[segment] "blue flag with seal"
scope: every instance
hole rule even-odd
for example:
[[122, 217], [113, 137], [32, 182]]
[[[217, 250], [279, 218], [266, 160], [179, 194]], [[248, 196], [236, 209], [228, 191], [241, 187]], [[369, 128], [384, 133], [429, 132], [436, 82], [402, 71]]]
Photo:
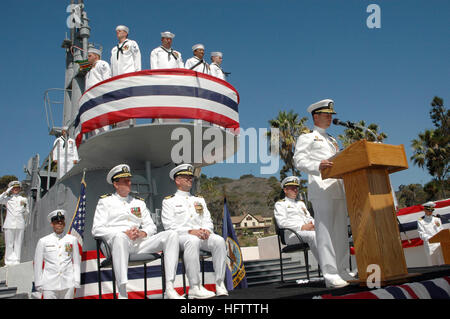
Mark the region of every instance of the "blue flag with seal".
[[228, 291], [232, 290], [235, 288], [246, 288], [248, 287], [242, 253], [236, 236], [228, 209], [227, 205], [226, 198], [224, 198], [224, 209], [223, 218], [222, 235], [225, 240], [227, 249], [227, 258], [226, 277], [225, 283]]

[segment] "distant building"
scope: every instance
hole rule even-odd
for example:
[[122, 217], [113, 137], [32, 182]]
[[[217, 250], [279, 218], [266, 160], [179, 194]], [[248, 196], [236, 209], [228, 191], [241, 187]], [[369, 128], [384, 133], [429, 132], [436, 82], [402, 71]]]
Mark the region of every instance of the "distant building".
[[263, 217], [260, 215], [255, 215], [248, 213], [242, 215], [238, 216], [231, 216], [231, 220], [236, 231], [241, 233], [245, 230], [250, 231], [255, 234], [256, 233], [268, 233], [269, 229], [272, 224], [272, 217]]

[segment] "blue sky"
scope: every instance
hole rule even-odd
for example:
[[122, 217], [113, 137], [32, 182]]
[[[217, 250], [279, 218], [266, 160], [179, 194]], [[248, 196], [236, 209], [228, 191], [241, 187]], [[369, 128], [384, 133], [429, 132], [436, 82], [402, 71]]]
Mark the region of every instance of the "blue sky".
[[[306, 1], [228, 0], [223, 2], [198, 0], [186, 1], [173, 0], [169, 2], [130, 0], [126, 1], [86, 0], [86, 4], [91, 30], [90, 41], [104, 46], [104, 60], [109, 61], [111, 48], [116, 44], [114, 28], [119, 24], [125, 24], [131, 28], [129, 37], [137, 41], [141, 49], [143, 69], [149, 69], [149, 52], [160, 43], [160, 32], [168, 30], [175, 32], [174, 47], [183, 54], [184, 61], [191, 56], [191, 46], [199, 42], [205, 44], [207, 53], [221, 50], [224, 54], [223, 69], [232, 73], [229, 81], [240, 93], [240, 123], [243, 128], [268, 128], [268, 120], [275, 117], [280, 110], [293, 110], [303, 117], [309, 104], [325, 98], [334, 98], [338, 119], [376, 123], [389, 137], [385, 142], [391, 144], [404, 144], [408, 159], [412, 155], [410, 143], [421, 131], [432, 127], [428, 112], [430, 102], [436, 94], [449, 103], [450, 2], [445, 0], [417, 1], [310, 0]], [[54, 138], [48, 135], [43, 98], [44, 90], [63, 87], [65, 59], [64, 50], [59, 47], [67, 31], [65, 10], [69, 1], [54, 0], [30, 1], [11, 1], [2, 8], [3, 31], [0, 71], [2, 75], [0, 82], [2, 97], [0, 104], [2, 119], [0, 141], [2, 148], [0, 175], [13, 174], [24, 179], [23, 167], [31, 156], [39, 153], [42, 159], [50, 151]], [[236, 178], [244, 174], [260, 175], [260, 164], [218, 164], [202, 170], [209, 176], [224, 176]], [[410, 163], [410, 169], [390, 175], [395, 189], [401, 184], [428, 182], [431, 178], [427, 172]], [[368, 4], [377, 3], [381, 9], [381, 29], [369, 29], [366, 24]], [[328, 131], [336, 136], [344, 130], [340, 127], [333, 127]]]

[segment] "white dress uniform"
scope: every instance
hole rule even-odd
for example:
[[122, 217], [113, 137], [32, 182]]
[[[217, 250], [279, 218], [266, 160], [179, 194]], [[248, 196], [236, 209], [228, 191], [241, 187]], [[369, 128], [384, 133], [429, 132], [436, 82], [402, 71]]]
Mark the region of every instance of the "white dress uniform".
[[[274, 209], [274, 216], [280, 228], [289, 228], [295, 231], [304, 241], [308, 243], [312, 253], [318, 262], [319, 259], [316, 242], [316, 237], [314, 229], [311, 231], [301, 230], [303, 225], [310, 223], [314, 224], [314, 219], [312, 218], [303, 201], [291, 199], [292, 198], [285, 197], [285, 198], [276, 202]], [[297, 236], [288, 230], [285, 235], [286, 244], [294, 244], [299, 242]]]
[[[54, 145], [54, 149], [52, 154], [53, 160], [57, 160], [58, 174], [58, 178], [63, 177], [74, 165], [74, 161], [79, 161], [79, 159], [76, 144], [74, 139], [70, 138], [64, 138], [62, 135], [55, 140]], [[67, 164], [65, 160], [66, 156], [66, 146], [67, 148]]]
[[419, 237], [423, 240], [426, 253], [428, 258], [428, 262], [430, 266], [444, 264], [444, 261], [441, 248], [439, 243], [429, 243], [429, 239], [443, 229], [441, 219], [435, 216], [431, 215], [426, 215], [418, 219], [418, 229]]
[[195, 56], [193, 57], [188, 59], [185, 64], [185, 68], [187, 69], [191, 69], [191, 70], [207, 74], [211, 74], [210, 67], [208, 63], [203, 59], [199, 59], [199, 58]]
[[[163, 250], [166, 274], [166, 281], [171, 282], [175, 281], [176, 270], [179, 256], [178, 239], [176, 232], [169, 230], [160, 233], [156, 233], [157, 229], [150, 216], [144, 200], [136, 198], [132, 196], [122, 197], [116, 193], [103, 196], [99, 200], [95, 212], [92, 230], [92, 236], [104, 237], [112, 249], [114, 267], [118, 286], [128, 283], [128, 261], [130, 253], [154, 253]], [[133, 241], [123, 232], [135, 227], [147, 233], [147, 237]]]
[[105, 61], [101, 60], [97, 60], [90, 70], [86, 75], [85, 80], [85, 91], [86, 91], [94, 85], [111, 77], [111, 70], [109, 64]]
[[184, 64], [183, 62], [181, 53], [178, 51], [172, 49], [174, 48], [167, 49], [162, 46], [160, 46], [154, 49], [153, 49], [150, 55], [150, 61], [151, 69], [165, 69], [180, 68], [184, 68]]
[[37, 290], [43, 292], [44, 299], [73, 299], [74, 293], [74, 288], [80, 288], [80, 273], [81, 257], [79, 251], [77, 239], [73, 236], [69, 234], [57, 234], [54, 232], [42, 238], [37, 243], [34, 260], [34, 265], [35, 285]]
[[315, 215], [315, 222], [316, 238], [321, 268], [324, 274], [334, 275], [345, 272], [348, 267], [349, 251], [347, 211], [343, 182], [337, 179], [330, 179], [322, 180], [319, 168], [320, 162], [333, 156], [338, 152], [338, 146], [336, 140], [325, 132], [326, 130], [315, 126], [313, 132], [300, 135], [297, 141], [294, 156], [294, 163], [297, 168], [302, 171], [308, 173], [308, 198], [312, 203]]
[[115, 76], [127, 73], [141, 71], [141, 55], [139, 47], [136, 41], [128, 39], [123, 42], [118, 44], [112, 48], [111, 53], [111, 58], [110, 62], [111, 66], [112, 76]]
[[[165, 229], [169, 229], [177, 231], [180, 241], [180, 249], [184, 251], [184, 258], [186, 267], [186, 271], [191, 287], [196, 286], [200, 284], [200, 268], [199, 253], [200, 249], [211, 252], [216, 282], [223, 282], [225, 275], [226, 259], [227, 255], [225, 242], [223, 238], [213, 232], [213, 222], [205, 201], [202, 197], [193, 196], [188, 192], [178, 190], [175, 194], [165, 198], [162, 203], [162, 222]], [[207, 229], [210, 233], [208, 240], [201, 240], [197, 236], [189, 234], [188, 231], [192, 229], [201, 229], [199, 228]]]
[[210, 73], [211, 75], [216, 77], [225, 81], [226, 79], [225, 73], [223, 71], [221, 67], [221, 66], [214, 62], [210, 64]]
[[5, 235], [5, 265], [14, 265], [20, 263], [21, 251], [24, 233], [25, 223], [27, 216], [29, 215], [28, 202], [26, 198], [18, 194], [7, 195], [13, 189], [10, 187], [0, 195], [0, 203], [7, 206], [5, 207], [7, 212], [3, 227]]

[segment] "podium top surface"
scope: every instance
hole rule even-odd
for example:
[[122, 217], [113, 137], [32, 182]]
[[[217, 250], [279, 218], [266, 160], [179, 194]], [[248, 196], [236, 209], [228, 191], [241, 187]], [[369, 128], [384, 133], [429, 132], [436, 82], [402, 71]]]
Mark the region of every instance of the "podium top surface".
[[322, 170], [322, 178], [343, 178], [343, 175], [355, 171], [366, 168], [382, 167], [386, 168], [389, 174], [409, 168], [403, 145], [393, 145], [370, 142], [366, 140], [361, 140], [352, 144], [348, 147], [331, 158], [329, 160], [334, 163], [333, 167]]
[[436, 243], [449, 242], [450, 244], [450, 229], [444, 229], [440, 231], [439, 232], [429, 239], [429, 243]]

